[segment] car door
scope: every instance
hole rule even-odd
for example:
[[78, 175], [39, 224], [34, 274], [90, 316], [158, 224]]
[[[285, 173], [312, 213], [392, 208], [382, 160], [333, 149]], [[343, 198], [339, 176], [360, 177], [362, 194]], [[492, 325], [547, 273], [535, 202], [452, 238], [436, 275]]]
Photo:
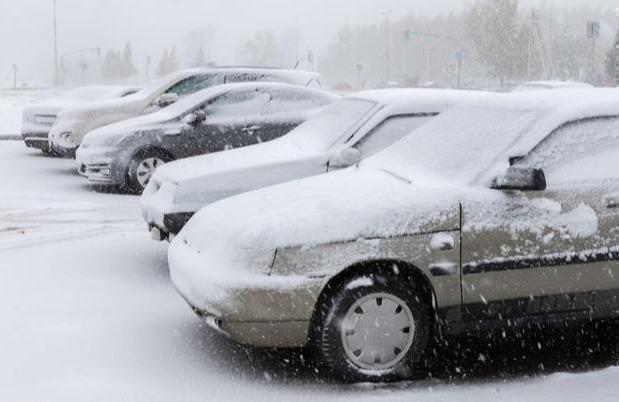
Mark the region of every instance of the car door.
[[265, 106], [269, 99], [268, 95], [258, 89], [247, 90], [232, 91], [214, 98], [203, 107], [207, 117], [205, 122], [191, 128], [185, 137], [186, 141], [192, 144], [196, 154], [202, 154], [215, 152], [257, 144], [263, 125], [263, 115]]
[[619, 211], [615, 196], [619, 191], [619, 120], [615, 118], [598, 118], [569, 123], [557, 129], [536, 147], [531, 153], [517, 162], [520, 166], [543, 169], [547, 177], [547, 190], [538, 192], [506, 192], [494, 195], [495, 199], [463, 203], [463, 255], [462, 284], [464, 315], [471, 319], [508, 319], [561, 313], [584, 314], [606, 314], [619, 307], [617, 296], [619, 288]]

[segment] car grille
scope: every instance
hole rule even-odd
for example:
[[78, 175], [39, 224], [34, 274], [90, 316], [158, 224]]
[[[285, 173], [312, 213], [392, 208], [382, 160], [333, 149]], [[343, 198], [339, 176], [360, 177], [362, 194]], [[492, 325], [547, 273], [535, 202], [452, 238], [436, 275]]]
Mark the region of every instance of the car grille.
[[34, 115], [33, 117], [33, 121], [38, 124], [50, 127], [54, 125], [57, 119], [57, 115], [44, 115], [40, 114], [38, 115]]

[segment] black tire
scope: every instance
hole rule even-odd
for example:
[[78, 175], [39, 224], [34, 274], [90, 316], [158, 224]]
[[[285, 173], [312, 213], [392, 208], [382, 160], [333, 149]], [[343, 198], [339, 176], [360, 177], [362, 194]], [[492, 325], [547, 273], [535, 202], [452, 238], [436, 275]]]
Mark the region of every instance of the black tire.
[[126, 190], [134, 194], [141, 195], [145, 187], [140, 181], [138, 177], [138, 169], [143, 162], [152, 158], [160, 159], [164, 164], [170, 162], [174, 159], [170, 155], [163, 151], [155, 149], [147, 150], [138, 152], [133, 156], [127, 168], [126, 175]]
[[[331, 378], [346, 382], [355, 382], [366, 381], [370, 382], [399, 381], [413, 378], [422, 373], [426, 364], [426, 357], [430, 343], [431, 331], [431, 317], [429, 305], [423, 298], [417, 285], [409, 283], [403, 284], [401, 279], [381, 274], [362, 275], [371, 280], [373, 285], [355, 287], [350, 285], [356, 281], [351, 281], [333, 290], [322, 307], [318, 306], [319, 310], [311, 342], [314, 351]], [[405, 303], [414, 320], [414, 327], [412, 341], [409, 348], [398, 357], [400, 361], [392, 360], [394, 366], [373, 370], [362, 367], [352, 360], [347, 353], [342, 332], [344, 319], [351, 309], [358, 301], [362, 301], [374, 295], [391, 295]]]

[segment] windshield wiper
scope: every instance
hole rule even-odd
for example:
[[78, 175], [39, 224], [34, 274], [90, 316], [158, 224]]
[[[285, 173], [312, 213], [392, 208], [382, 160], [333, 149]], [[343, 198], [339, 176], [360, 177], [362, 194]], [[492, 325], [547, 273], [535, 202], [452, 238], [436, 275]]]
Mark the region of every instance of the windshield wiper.
[[412, 184], [414, 183], [410, 180], [393, 172], [386, 169], [380, 169], [380, 171], [381, 171], [388, 174], [393, 177], [408, 184]]

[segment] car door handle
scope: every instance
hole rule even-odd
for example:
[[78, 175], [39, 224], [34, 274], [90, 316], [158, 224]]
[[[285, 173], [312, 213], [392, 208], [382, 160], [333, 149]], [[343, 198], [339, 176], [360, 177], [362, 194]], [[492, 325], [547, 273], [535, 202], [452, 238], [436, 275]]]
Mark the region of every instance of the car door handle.
[[433, 251], [447, 251], [455, 249], [455, 242], [454, 238], [451, 234], [447, 233], [438, 233], [431, 238], [430, 244]]
[[619, 193], [615, 194], [613, 194], [605, 196], [603, 200], [605, 207], [611, 209], [619, 209]]
[[251, 125], [253, 126], [245, 127], [241, 130], [244, 132], [252, 132], [260, 129], [262, 127], [257, 125]]

